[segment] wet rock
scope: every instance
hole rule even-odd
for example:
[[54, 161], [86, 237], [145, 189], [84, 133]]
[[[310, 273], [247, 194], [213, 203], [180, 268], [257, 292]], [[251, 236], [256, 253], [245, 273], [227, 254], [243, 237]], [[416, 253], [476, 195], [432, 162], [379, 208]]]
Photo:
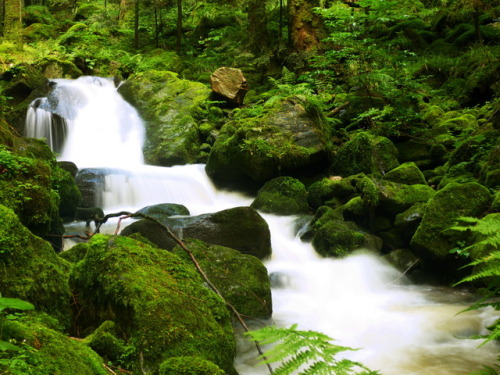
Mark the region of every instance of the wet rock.
[[294, 178], [283, 176], [268, 181], [258, 192], [256, 199], [252, 203], [250, 206], [265, 213], [271, 213], [279, 215], [295, 215], [308, 213], [309, 209], [307, 199], [307, 192], [303, 183]]
[[[208, 243], [228, 247], [246, 254], [254, 255], [261, 260], [271, 255], [271, 245], [269, 228], [265, 220], [260, 216], [256, 210], [250, 207], [236, 207], [227, 210], [185, 218], [168, 218], [163, 222], [181, 239], [194, 238]], [[172, 249], [176, 243], [171, 239], [163, 228], [146, 220], [139, 220], [123, 229], [122, 234], [128, 236], [134, 233], [139, 233], [158, 246], [165, 249]]]
[[294, 177], [302, 173], [312, 173], [325, 167], [327, 162], [328, 136], [322, 120], [321, 113], [315, 104], [309, 102], [304, 98], [294, 96], [269, 101], [264, 106], [264, 111], [257, 116], [249, 111], [242, 110], [229, 122], [224, 125], [211, 150], [206, 167], [207, 174], [219, 185], [246, 188], [250, 186], [260, 186], [273, 178], [285, 175]]
[[128, 369], [134, 372], [142, 372], [142, 368], [155, 373], [166, 358], [186, 355], [197, 356], [216, 364], [230, 374], [234, 374], [233, 363], [235, 352], [235, 344], [230, 315], [223, 301], [212, 291], [203, 285], [203, 281], [194, 268], [172, 253], [123, 236], [94, 235], [87, 245], [85, 257], [73, 267], [70, 277], [70, 286], [78, 298], [78, 303], [74, 305], [74, 331], [84, 334], [92, 332], [104, 322], [111, 320], [117, 325], [117, 337], [128, 345], [126, 364]]
[[[207, 244], [198, 240], [189, 240], [184, 243], [193, 254], [207, 275], [228, 302], [236, 308], [242, 315], [257, 318], [269, 318], [272, 314], [272, 303], [270, 285], [267, 270], [261, 261], [252, 255], [243, 254], [236, 250], [221, 246]], [[177, 247], [171, 251], [191, 264], [191, 260], [183, 249]]]

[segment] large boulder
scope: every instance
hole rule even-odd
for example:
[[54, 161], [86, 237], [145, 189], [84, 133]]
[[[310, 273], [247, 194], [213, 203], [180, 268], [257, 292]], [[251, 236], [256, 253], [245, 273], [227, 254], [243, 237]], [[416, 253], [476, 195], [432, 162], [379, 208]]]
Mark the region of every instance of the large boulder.
[[[257, 318], [269, 318], [272, 314], [272, 304], [270, 283], [267, 270], [261, 261], [252, 255], [243, 254], [235, 250], [222, 246], [206, 244], [198, 240], [189, 240], [184, 243], [195, 257], [208, 277], [229, 303], [242, 315]], [[172, 252], [192, 264], [188, 254], [178, 246]]]
[[17, 298], [28, 301], [35, 305], [36, 310], [45, 312], [55, 317], [66, 327], [69, 323], [70, 312], [69, 307], [71, 293], [68, 284], [68, 275], [70, 267], [70, 263], [58, 257], [49, 243], [34, 235], [23, 225], [13, 211], [0, 204], [0, 294], [5, 297]]
[[[186, 238], [198, 239], [208, 243], [228, 247], [239, 251], [245, 254], [249, 254], [261, 259], [268, 257], [271, 253], [270, 231], [266, 221], [260, 216], [256, 210], [250, 207], [236, 207], [227, 210], [185, 218], [170, 218], [161, 222], [166, 225], [181, 239]], [[172, 249], [176, 244], [168, 235], [164, 228], [147, 220], [140, 220], [123, 229], [122, 234], [128, 236], [134, 233], [139, 233], [160, 247], [166, 249]]]
[[419, 184], [423, 185], [427, 183], [426, 182], [424, 175], [418, 167], [414, 162], [406, 162], [393, 169], [385, 174], [384, 179], [398, 183], [411, 185], [412, 184]]
[[164, 71], [148, 71], [133, 75], [118, 88], [121, 95], [137, 109], [142, 118], [146, 123], [146, 141], [144, 152], [146, 161], [150, 164], [169, 166], [198, 162], [197, 157], [203, 142], [199, 129], [201, 122], [201, 105], [209, 98], [210, 90], [203, 84], [178, 78], [176, 73]]
[[345, 203], [355, 195], [356, 189], [350, 181], [339, 176], [332, 176], [328, 178], [324, 178], [311, 184], [308, 189], [308, 202], [311, 208], [316, 209], [323, 205], [334, 206], [334, 207]]
[[375, 176], [382, 176], [399, 165], [397, 149], [389, 139], [381, 136], [374, 136], [366, 132], [361, 132], [356, 134], [337, 151], [332, 166], [332, 173], [346, 177], [360, 173], [371, 174]]
[[256, 199], [252, 202], [251, 207], [266, 213], [271, 213], [279, 215], [295, 215], [308, 213], [309, 209], [307, 198], [307, 192], [303, 183], [292, 177], [285, 176], [278, 177], [267, 182], [258, 192]]
[[211, 87], [213, 91], [217, 96], [221, 97], [230, 103], [237, 106], [242, 106], [244, 98], [248, 90], [248, 84], [241, 70], [233, 68], [222, 67], [216, 70], [210, 77]]
[[435, 194], [429, 201], [422, 220], [411, 241], [411, 247], [417, 254], [426, 260], [434, 262], [438, 265], [445, 266], [446, 260], [450, 258], [449, 250], [455, 247], [460, 238], [455, 231], [448, 230], [451, 226], [455, 224], [457, 218], [464, 216], [477, 216], [484, 212], [489, 208], [492, 198], [487, 188], [475, 182], [465, 183], [466, 184], [451, 183]]
[[114, 321], [118, 327], [118, 338], [126, 342], [129, 347], [127, 368], [134, 372], [156, 372], [163, 361], [168, 357], [195, 356], [212, 362], [230, 374], [234, 374], [233, 363], [235, 352], [235, 341], [229, 312], [221, 298], [208, 288], [203, 285], [203, 281], [199, 274], [176, 255], [124, 236], [95, 235], [88, 243], [85, 257], [73, 267], [70, 277], [71, 288], [78, 297], [77, 302], [74, 306], [74, 331], [83, 334], [90, 333], [106, 321]]
[[50, 320], [42, 315], [33, 317], [25, 317], [21, 320], [10, 320], [0, 321], [2, 328], [0, 332], [0, 340], [7, 341], [18, 346], [19, 350], [2, 351], [2, 360], [0, 364], [0, 371], [4, 374], [26, 374], [49, 375], [57, 374], [74, 375], [105, 375], [110, 373], [104, 366], [104, 361], [91, 349], [82, 342], [74, 339], [45, 325], [45, 321], [50, 324]]
[[260, 185], [273, 178], [284, 175], [295, 176], [301, 173], [316, 171], [326, 166], [328, 151], [328, 138], [322, 119], [321, 113], [317, 107], [302, 97], [292, 96], [267, 101], [261, 112], [257, 114], [250, 109], [239, 111], [230, 122], [225, 124], [213, 146], [206, 166], [206, 170], [210, 177], [218, 184], [222, 186], [236, 186], [246, 188], [250, 185]]

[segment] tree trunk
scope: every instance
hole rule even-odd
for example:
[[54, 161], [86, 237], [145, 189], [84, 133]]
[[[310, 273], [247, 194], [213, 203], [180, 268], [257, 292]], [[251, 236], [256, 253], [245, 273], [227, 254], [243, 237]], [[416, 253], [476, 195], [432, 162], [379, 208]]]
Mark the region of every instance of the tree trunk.
[[5, 39], [14, 42], [18, 48], [22, 48], [22, 18], [23, 0], [4, 0], [4, 25], [3, 34]]
[[139, 49], [139, 0], [135, 0], [135, 4], [134, 21], [134, 49], [137, 50]]
[[182, 21], [183, 16], [182, 5], [182, 0], [177, 0], [177, 36], [176, 49], [177, 53], [180, 53], [181, 49], [182, 35], [183, 19]]
[[248, 7], [248, 23], [249, 45], [250, 50], [254, 53], [259, 53], [269, 47], [269, 36], [267, 28], [266, 0], [249, 0]]
[[317, 50], [319, 46], [324, 33], [323, 29], [324, 27], [321, 17], [313, 12], [313, 8], [319, 6], [320, 4], [319, 0], [289, 0], [289, 33], [290, 45], [294, 50], [307, 52]]

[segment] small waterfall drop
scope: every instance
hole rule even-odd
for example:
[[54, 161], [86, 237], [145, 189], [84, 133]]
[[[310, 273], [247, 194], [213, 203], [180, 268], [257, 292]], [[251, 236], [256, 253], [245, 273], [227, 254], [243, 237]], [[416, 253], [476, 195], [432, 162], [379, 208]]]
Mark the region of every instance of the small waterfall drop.
[[[492, 342], [478, 349], [480, 340], [470, 339], [473, 335], [486, 333], [486, 327], [499, 318], [494, 310], [486, 309], [459, 314], [470, 303], [465, 294], [455, 290], [405, 284], [403, 275], [376, 256], [365, 253], [359, 253], [343, 259], [325, 259], [317, 255], [310, 244], [303, 242], [295, 236], [294, 217], [279, 217], [263, 214], [271, 229], [273, 254], [265, 263], [273, 281], [273, 321], [279, 326], [290, 326], [296, 323], [300, 329], [321, 331], [336, 339], [337, 344], [361, 349], [348, 354], [349, 358], [361, 362], [384, 375], [463, 375], [495, 362], [499, 346]], [[217, 190], [205, 173], [203, 165], [190, 165], [165, 168], [144, 165], [142, 150], [144, 138], [144, 127], [136, 111], [120, 97], [111, 80], [91, 77], [83, 77], [77, 80], [54, 80], [54, 89], [47, 98], [37, 99], [29, 109], [27, 119], [28, 135], [50, 139], [65, 140], [59, 159], [73, 161], [80, 168], [95, 168], [103, 173], [101, 199], [105, 213], [136, 209], [156, 203], [182, 203], [195, 215], [250, 204], [253, 199], [240, 194]], [[254, 346], [242, 342], [236, 367], [240, 375], [268, 374], [266, 366], [258, 366]], [[60, 128], [54, 125], [54, 117], [62, 119], [68, 134], [59, 134]]]

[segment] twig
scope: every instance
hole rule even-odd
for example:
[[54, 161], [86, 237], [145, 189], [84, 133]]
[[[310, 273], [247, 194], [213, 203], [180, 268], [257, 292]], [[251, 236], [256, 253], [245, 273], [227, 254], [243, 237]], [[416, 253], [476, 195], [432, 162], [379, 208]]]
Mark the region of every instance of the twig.
[[392, 281], [387, 284], [388, 285], [394, 284], [400, 280], [405, 276], [405, 274], [409, 272], [411, 268], [413, 268], [420, 260], [418, 259], [412, 263], [399, 277]]

